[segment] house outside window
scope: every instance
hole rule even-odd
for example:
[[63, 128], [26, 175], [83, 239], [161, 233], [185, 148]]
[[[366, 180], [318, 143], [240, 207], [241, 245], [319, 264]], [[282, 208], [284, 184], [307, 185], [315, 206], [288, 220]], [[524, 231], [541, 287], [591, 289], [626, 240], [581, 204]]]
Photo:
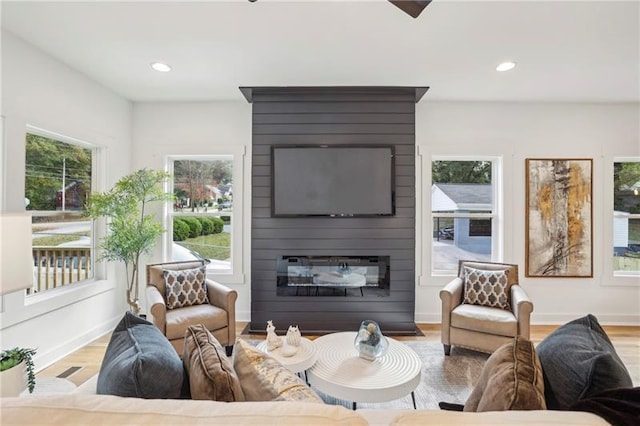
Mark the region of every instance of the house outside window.
[[491, 261], [498, 242], [498, 236], [495, 181], [497, 160], [489, 158], [483, 158], [464, 160], [437, 158], [432, 161], [431, 213], [433, 226], [431, 260], [431, 275], [457, 275], [458, 260]]
[[233, 274], [234, 270], [232, 259], [233, 253], [233, 227], [235, 223], [234, 206], [234, 188], [233, 184], [234, 164], [233, 155], [173, 157], [169, 160], [168, 168], [173, 177], [170, 189], [176, 198], [169, 210], [169, 228], [172, 236], [170, 247], [167, 251], [169, 259], [175, 261], [205, 259], [207, 263], [207, 274]]
[[41, 131], [35, 132], [28, 131], [26, 138], [25, 207], [32, 215], [32, 240], [34, 273], [33, 286], [27, 290], [27, 295], [33, 295], [94, 278], [93, 222], [84, 216], [86, 200], [92, 189], [92, 184], [94, 148], [83, 142]]
[[640, 274], [640, 159], [638, 160], [614, 161], [614, 170], [613, 182], [614, 186], [613, 197], [613, 269], [614, 275], [620, 276]]

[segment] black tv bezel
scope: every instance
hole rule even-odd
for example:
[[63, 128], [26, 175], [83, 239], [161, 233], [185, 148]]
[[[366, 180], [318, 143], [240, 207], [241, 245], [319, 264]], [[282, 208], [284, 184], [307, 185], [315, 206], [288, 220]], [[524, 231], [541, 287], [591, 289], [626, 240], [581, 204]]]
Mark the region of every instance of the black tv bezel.
[[[278, 218], [312, 217], [349, 218], [367, 218], [392, 217], [396, 215], [396, 160], [395, 147], [391, 145], [353, 144], [339, 145], [314, 144], [310, 145], [271, 145], [271, 173], [270, 180], [271, 186], [270, 190], [271, 196], [271, 217]], [[291, 214], [275, 213], [275, 163], [274, 158], [276, 149], [295, 149], [306, 148], [324, 148], [331, 149], [354, 148], [382, 148], [391, 150], [391, 213], [351, 214], [328, 214], [323, 213], [315, 214]]]

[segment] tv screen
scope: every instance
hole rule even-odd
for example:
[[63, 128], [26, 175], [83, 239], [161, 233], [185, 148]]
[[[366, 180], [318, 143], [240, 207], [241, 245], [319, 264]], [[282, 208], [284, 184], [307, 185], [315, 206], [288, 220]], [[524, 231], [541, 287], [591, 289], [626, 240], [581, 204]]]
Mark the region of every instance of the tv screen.
[[340, 217], [361, 216], [387, 216], [395, 214], [394, 197], [394, 151], [392, 146], [273, 146], [272, 151], [272, 212], [273, 216], [336, 216]]

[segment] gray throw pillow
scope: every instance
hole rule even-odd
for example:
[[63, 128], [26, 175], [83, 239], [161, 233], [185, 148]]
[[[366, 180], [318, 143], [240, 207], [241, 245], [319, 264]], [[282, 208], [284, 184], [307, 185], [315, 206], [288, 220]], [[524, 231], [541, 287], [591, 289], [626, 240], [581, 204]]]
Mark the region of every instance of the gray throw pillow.
[[540, 342], [536, 349], [542, 366], [545, 385], [545, 396], [548, 409], [568, 409], [579, 400], [610, 389], [625, 387], [632, 387], [632, 381], [628, 371], [617, 354], [610, 340], [595, 316], [590, 314], [584, 317], [574, 320], [560, 327]]
[[156, 326], [147, 321], [127, 312], [114, 330], [103, 359], [97, 382], [97, 393], [127, 397], [134, 397], [155, 399], [180, 398], [186, 377], [182, 361], [173, 347]]

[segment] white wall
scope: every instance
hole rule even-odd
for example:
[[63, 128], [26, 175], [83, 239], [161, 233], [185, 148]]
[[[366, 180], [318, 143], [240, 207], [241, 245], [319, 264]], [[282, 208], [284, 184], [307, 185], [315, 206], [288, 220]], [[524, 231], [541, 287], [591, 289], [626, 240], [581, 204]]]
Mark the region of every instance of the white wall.
[[[238, 321], [250, 321], [250, 243], [251, 213], [250, 198], [251, 116], [251, 105], [244, 101], [188, 103], [135, 103], [133, 110], [133, 169], [144, 168], [165, 169], [167, 156], [178, 155], [212, 155], [231, 152], [244, 153], [244, 173], [240, 188], [238, 176], [234, 176], [234, 196], [241, 188], [243, 195], [241, 205], [234, 197], [234, 209], [243, 206], [244, 217], [234, 219], [243, 225], [241, 229], [234, 227], [233, 234], [241, 232], [243, 249], [242, 276], [231, 281], [221, 278], [219, 281], [237, 290], [236, 317]], [[159, 262], [163, 261], [161, 248], [159, 246], [147, 262]], [[146, 311], [146, 304], [142, 293], [142, 307]], [[239, 91], [238, 98], [243, 99]]]
[[[532, 321], [538, 324], [558, 324], [592, 312], [605, 324], [640, 324], [640, 279], [613, 279], [605, 267], [610, 260], [612, 235], [610, 199], [611, 163], [614, 156], [640, 156], [639, 129], [639, 109], [637, 104], [614, 105], [430, 102], [425, 99], [417, 105], [416, 128], [419, 160], [428, 164], [431, 155], [494, 155], [503, 157], [504, 177], [504, 261], [518, 263], [521, 267], [521, 283], [533, 299], [535, 306]], [[524, 278], [524, 246], [525, 158], [547, 158], [551, 157], [593, 158], [594, 178], [593, 198], [594, 206], [594, 277], [589, 279]], [[146, 167], [163, 168], [166, 154], [187, 153], [209, 153], [221, 145], [245, 146], [250, 159], [251, 106], [244, 101], [230, 102], [175, 104], [151, 103], [134, 105], [134, 168]], [[419, 283], [416, 295], [416, 322], [440, 322], [440, 300], [437, 292], [451, 277], [431, 277], [428, 273], [430, 241], [428, 231], [419, 219], [417, 241]], [[239, 292], [238, 319], [248, 320], [250, 312], [250, 207], [249, 202], [250, 170], [248, 164], [245, 168], [245, 212], [244, 222], [245, 283], [234, 286]], [[430, 187], [426, 176], [418, 175], [417, 180], [417, 217], [426, 217], [430, 209]], [[162, 260], [159, 251], [154, 260]], [[420, 270], [423, 263], [427, 269]]]
[[[27, 125], [33, 126], [88, 142], [101, 147], [105, 165], [102, 175], [93, 177], [100, 181], [105, 190], [130, 169], [131, 103], [7, 32], [2, 32], [2, 102], [5, 132], [2, 172], [4, 185], [2, 211], [24, 212], [25, 138]], [[23, 291], [2, 296], [2, 311], [0, 315], [0, 345], [3, 349], [18, 346], [37, 348], [36, 368], [40, 369], [112, 329], [125, 310], [124, 287], [120, 269], [110, 267], [103, 271], [103, 278], [88, 285], [78, 285], [45, 293], [26, 300]]]
[[[609, 324], [640, 324], [640, 278], [612, 278], [611, 265], [613, 233], [612, 214], [612, 163], [615, 156], [640, 157], [639, 104], [555, 104], [430, 102], [423, 100], [417, 107], [416, 126], [417, 142], [423, 168], [429, 163], [431, 155], [494, 155], [503, 157], [504, 175], [504, 261], [520, 264], [520, 282], [534, 302], [533, 324], [559, 324], [588, 313], [596, 315], [601, 322]], [[569, 278], [524, 278], [525, 252], [525, 158], [593, 158], [593, 213], [594, 277], [589, 279]], [[420, 223], [422, 230], [418, 251], [425, 266], [421, 272], [420, 284], [417, 288], [416, 321], [438, 322], [440, 317], [439, 289], [451, 279], [447, 277], [431, 277], [429, 273], [429, 246], [428, 229]], [[425, 194], [418, 203], [424, 218], [430, 209], [429, 192], [420, 187], [417, 193]], [[422, 181], [429, 179], [423, 172]]]

